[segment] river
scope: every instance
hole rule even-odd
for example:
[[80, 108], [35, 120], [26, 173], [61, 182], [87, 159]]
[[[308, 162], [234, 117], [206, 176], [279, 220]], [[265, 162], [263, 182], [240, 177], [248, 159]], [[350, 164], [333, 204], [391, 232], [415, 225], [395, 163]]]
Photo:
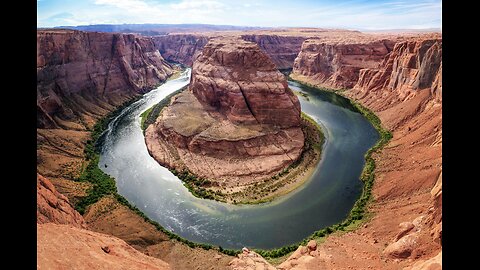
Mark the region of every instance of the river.
[[332, 93], [313, 90], [294, 82], [288, 82], [291, 89], [307, 96], [299, 96], [302, 110], [318, 122], [322, 127], [326, 137], [321, 160], [311, 178], [300, 188], [272, 202], [258, 205], [232, 205], [194, 197], [182, 184], [180, 180], [165, 168], [161, 166], [148, 154], [140, 124], [140, 114], [172, 93], [189, 83], [191, 70], [187, 69], [179, 78], [169, 81], [146, 94], [139, 100], [123, 110], [110, 124], [102, 139], [99, 165], [102, 170], [116, 179], [118, 192], [135, 205], [149, 217], [176, 234], [191, 241], [238, 249], [243, 247], [268, 249], [298, 242], [315, 231], [339, 222], [346, 217], [361, 193], [362, 183], [359, 179], [364, 163], [364, 155], [369, 148], [373, 146], [379, 137], [373, 126], [360, 114], [352, 110], [344, 98]]

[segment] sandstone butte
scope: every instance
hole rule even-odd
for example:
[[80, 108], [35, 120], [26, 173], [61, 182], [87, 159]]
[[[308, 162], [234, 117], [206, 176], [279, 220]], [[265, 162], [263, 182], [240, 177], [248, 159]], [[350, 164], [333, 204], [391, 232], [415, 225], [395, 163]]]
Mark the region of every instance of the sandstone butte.
[[[393, 139], [381, 152], [374, 155], [377, 164], [376, 177], [373, 193], [375, 200], [368, 208], [373, 217], [356, 230], [343, 234], [329, 236], [322, 245], [301, 247], [280, 265], [273, 266], [253, 252], [246, 252], [237, 259], [210, 251], [191, 248], [171, 240], [113, 198], [107, 197], [92, 205], [83, 218], [68, 204], [85, 195], [88, 184], [71, 181], [84, 161], [83, 151], [88, 135], [87, 126], [138, 93], [129, 81], [136, 78], [145, 82], [148, 72], [139, 72], [137, 76], [128, 77], [124, 71], [104, 87], [105, 91], [92, 91], [111, 75], [107, 68], [109, 63], [117, 65], [119, 54], [110, 54], [113, 42], [113, 34], [58, 30], [37, 30], [37, 46], [38, 100], [37, 110], [43, 110], [37, 117], [37, 171], [48, 178], [53, 185], [37, 177], [37, 228], [39, 237], [37, 241], [39, 265], [49, 265], [38, 269], [59, 269], [88, 262], [82, 254], [96, 254], [92, 263], [101, 261], [103, 265], [118, 265], [118, 250], [125, 260], [120, 261], [130, 269], [151, 264], [161, 269], [165, 265], [159, 261], [153, 262], [149, 258], [154, 257], [168, 263], [172, 269], [193, 269], [201, 265], [209, 269], [253, 269], [258, 266], [269, 269], [441, 269], [442, 261], [441, 241], [442, 227], [442, 91], [441, 34], [366, 34], [355, 31], [307, 29], [278, 29], [274, 31], [258, 31], [243, 33], [223, 33], [227, 36], [264, 35], [259, 41], [269, 45], [261, 48], [276, 62], [272, 49], [280, 53], [293, 45], [267, 42], [277, 36], [297, 36], [306, 39], [314, 37], [326, 43], [339, 42], [371, 36], [377, 40], [388, 39], [395, 41], [393, 48], [375, 65], [363, 66], [358, 70], [358, 80], [351, 89], [343, 93], [375, 111], [384, 125], [392, 131]], [[148, 38], [130, 35], [114, 34], [124, 40], [133, 39], [136, 46], [119, 45], [133, 56], [124, 61], [136, 61], [135, 71], [153, 65], [160, 71], [169, 69], [168, 63], [150, 61], [158, 58]], [[78, 53], [88, 55], [88, 62], [96, 62], [95, 66], [104, 70], [86, 79], [91, 87], [79, 87], [69, 69], [75, 66], [78, 73], [89, 74], [92, 70], [82, 70], [81, 65], [60, 64]], [[203, 46], [197, 46], [195, 50], [182, 50], [176, 56], [186, 59], [194, 59], [193, 51], [199, 53]], [[309, 65], [332, 65], [333, 60], [343, 56], [336, 53], [333, 58], [318, 58], [327, 62], [303, 61]], [[300, 78], [305, 82], [326, 87], [323, 80], [315, 81], [314, 74]], [[165, 47], [188, 48], [190, 44], [170, 42]], [[70, 258], [69, 262], [57, 260], [59, 252]], [[298, 67], [305, 70], [319, 70], [319, 67]], [[131, 53], [138, 45], [144, 53]], [[76, 41], [89, 45], [72, 46]], [[131, 246], [142, 253], [132, 253]], [[80, 254], [76, 263], [74, 251]], [[83, 53], [85, 46], [92, 53]], [[89, 97], [82, 101], [78, 95]], [[209, 38], [212, 34], [200, 34]], [[46, 105], [53, 100], [54, 106]], [[65, 233], [72, 236], [66, 240]], [[68, 113], [70, 108], [75, 117]], [[126, 247], [119, 238], [130, 246]]]
[[304, 136], [301, 126], [301, 110], [299, 100], [288, 87], [285, 77], [277, 70], [275, 65], [263, 51], [254, 43], [233, 37], [212, 38], [193, 64], [191, 82], [188, 90], [174, 97], [170, 105], [164, 109], [154, 124], [149, 126], [145, 132], [146, 144], [151, 155], [161, 164], [177, 171], [187, 170], [198, 176], [206, 178], [223, 187], [252, 184], [273, 176], [298, 159], [304, 145]]

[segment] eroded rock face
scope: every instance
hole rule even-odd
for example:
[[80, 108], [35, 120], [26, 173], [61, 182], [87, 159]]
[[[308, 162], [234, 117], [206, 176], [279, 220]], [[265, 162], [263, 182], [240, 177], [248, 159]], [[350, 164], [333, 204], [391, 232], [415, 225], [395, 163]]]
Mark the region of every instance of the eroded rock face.
[[53, 184], [46, 178], [37, 173], [37, 223], [45, 223], [68, 224], [76, 227], [83, 228], [87, 227], [85, 220], [72, 206], [67, 198], [56, 190]]
[[154, 125], [148, 127], [145, 134], [148, 150], [159, 163], [178, 170], [188, 169], [197, 175], [210, 179], [227, 180], [230, 184], [240, 180], [253, 181], [269, 177], [298, 159], [304, 144], [304, 136], [301, 129], [300, 104], [297, 98], [289, 88], [283, 75], [277, 71], [271, 60], [261, 51], [257, 45], [238, 38], [212, 38], [193, 65], [192, 77], [189, 89], [176, 97], [170, 106], [164, 109]]
[[165, 262], [159, 259], [148, 256], [136, 250], [121, 239], [111, 236], [68, 225], [59, 225], [51, 223], [37, 224], [37, 269], [138, 269], [163, 270], [170, 269], [170, 266]]
[[205, 47], [202, 53], [193, 66], [192, 79], [190, 89], [201, 103], [213, 107], [234, 123], [259, 124], [265, 124], [283, 127], [300, 127], [300, 103], [292, 91], [288, 89], [287, 83], [283, 75], [277, 71], [275, 66], [265, 53], [260, 50], [256, 44], [233, 38], [231, 39], [214, 39]]
[[[398, 269], [441, 269], [442, 201], [442, 107], [441, 99], [442, 85], [441, 39], [432, 36], [411, 38], [407, 41], [398, 43], [377, 68], [365, 69], [360, 72], [360, 79], [354, 88], [343, 93], [372, 110], [378, 115], [385, 127], [392, 131], [393, 137], [388, 146], [374, 157], [378, 168], [375, 173], [380, 181], [376, 181], [372, 191], [375, 201], [369, 208], [375, 216], [362, 227], [350, 233], [329, 236], [326, 241], [319, 246], [315, 252], [305, 253], [306, 247], [300, 248], [285, 262], [280, 265], [280, 269], [347, 269], [351, 268]], [[420, 73], [419, 67], [426, 69]], [[433, 42], [427, 40], [438, 40]]]
[[306, 38], [301, 36], [287, 36], [271, 35], [261, 34], [255, 35], [241, 35], [242, 39], [253, 42], [257, 43], [262, 50], [271, 58], [272, 62], [276, 65], [278, 69], [285, 69], [292, 68], [295, 60], [300, 51], [302, 44]]
[[161, 56], [151, 39], [128, 34], [117, 34], [74, 31], [70, 30], [38, 30], [37, 35], [37, 128], [60, 128], [81, 130], [117, 106], [137, 95], [146, 92], [165, 80], [172, 72], [171, 67]]
[[204, 35], [182, 34], [173, 34], [169, 35], [152, 37], [156, 47], [165, 59], [176, 62], [184, 64], [188, 66], [192, 66], [193, 62], [196, 58], [201, 52], [203, 48], [208, 42], [208, 37]]
[[395, 42], [387, 39], [377, 40], [369, 40], [364, 42], [352, 40], [353, 41], [325, 41], [321, 39], [308, 39], [302, 45], [300, 52], [295, 60], [292, 73], [293, 77], [297, 76], [301, 79], [309, 82], [313, 84], [337, 89], [342, 88], [351, 88], [356, 84], [359, 77], [360, 69], [377, 67], [382, 60], [393, 48]]
[[385, 89], [396, 91], [401, 99], [404, 99], [416, 91], [429, 88], [436, 101], [441, 101], [442, 89], [442, 39], [424, 39], [422, 40], [413, 40], [396, 43], [393, 49], [378, 68], [370, 68], [361, 70], [359, 78], [355, 88], [366, 94], [370, 92], [381, 91]]

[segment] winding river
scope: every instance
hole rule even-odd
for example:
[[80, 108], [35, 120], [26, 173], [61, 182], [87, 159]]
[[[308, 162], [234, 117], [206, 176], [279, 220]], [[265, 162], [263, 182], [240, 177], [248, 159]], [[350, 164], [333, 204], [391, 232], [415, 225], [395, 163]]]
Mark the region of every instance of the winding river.
[[275, 201], [258, 205], [231, 205], [210, 200], [199, 199], [190, 194], [177, 177], [161, 166], [148, 154], [140, 124], [140, 114], [170, 94], [189, 83], [191, 70], [187, 69], [179, 78], [169, 81], [146, 94], [139, 100], [123, 110], [110, 124], [102, 139], [101, 147], [100, 168], [116, 179], [118, 192], [152, 219], [158, 222], [167, 229], [191, 241], [219, 245], [225, 248], [240, 248], [244, 247], [269, 249], [298, 242], [315, 231], [343, 220], [348, 214], [362, 190], [362, 183], [359, 178], [364, 162], [364, 154], [379, 138], [378, 134], [371, 124], [360, 114], [352, 110], [344, 98], [331, 93], [312, 90], [295, 82], [289, 81], [289, 87], [293, 90], [304, 94], [300, 98], [302, 110], [316, 120], [323, 128], [326, 138], [322, 158], [310, 180], [297, 190]]

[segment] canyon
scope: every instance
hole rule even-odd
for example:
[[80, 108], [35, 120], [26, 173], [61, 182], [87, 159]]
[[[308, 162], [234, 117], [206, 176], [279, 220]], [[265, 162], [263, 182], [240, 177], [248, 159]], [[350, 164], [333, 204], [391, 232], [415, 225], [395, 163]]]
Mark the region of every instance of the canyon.
[[[37, 30], [37, 173], [37, 235], [46, 235], [36, 241], [44, 266], [76, 265], [82, 261], [83, 256], [67, 256], [79, 261], [63, 262], [53, 260], [61, 242], [60, 235], [68, 232], [73, 236], [65, 240], [72, 249], [82, 243], [80, 255], [95, 251], [95, 262], [124, 263], [131, 269], [146, 267], [150, 269], [192, 269], [201, 264], [212, 269], [247, 269], [261, 264], [266, 269], [344, 269], [353, 267], [364, 269], [371, 267], [379, 269], [441, 269], [442, 199], [442, 47], [441, 34], [389, 35], [369, 35], [354, 31], [327, 31], [302, 29], [293, 33], [288, 30], [281, 32], [256, 30], [251, 33], [226, 32], [213, 35], [234, 36], [256, 42], [272, 60], [267, 65], [272, 70], [272, 62], [278, 68], [293, 68], [291, 78], [316, 86], [347, 90], [339, 92], [373, 110], [393, 135], [393, 140], [380, 152], [374, 154], [376, 179], [373, 189], [374, 201], [368, 205], [371, 216], [355, 230], [331, 235], [320, 244], [301, 247], [276, 267], [252, 252], [246, 252], [228, 266], [232, 258], [213, 250], [192, 249], [168, 237], [113, 197], [108, 196], [91, 205], [83, 217], [70, 206], [86, 195], [91, 183], [75, 181], [85, 163], [83, 150], [95, 122], [125, 102], [148, 91], [172, 74], [174, 67], [163, 58], [188, 65], [198, 59], [198, 64], [194, 64], [193, 72], [206, 68], [220, 71], [220, 66], [228, 63], [228, 57], [214, 65], [202, 62], [200, 53], [212, 37], [211, 33], [184, 37], [185, 33], [149, 38], [126, 34], [97, 33], [66, 30]], [[209, 95], [201, 74], [194, 74], [191, 88], [206, 89], [182, 98], [186, 101], [201, 104], [214, 103], [214, 95]], [[254, 121], [242, 111], [224, 114], [228, 121]], [[290, 40], [277, 36], [292, 36]], [[48, 244], [48, 238], [57, 239]]]
[[145, 130], [145, 139], [149, 152], [160, 164], [178, 172], [187, 171], [201, 178], [208, 179], [208, 184], [217, 187], [212, 192], [223, 192], [229, 188], [244, 189], [268, 180], [298, 160], [304, 148], [304, 134], [302, 130], [301, 110], [298, 98], [288, 87], [284, 75], [277, 70], [275, 65], [257, 44], [235, 37], [211, 38], [193, 64], [192, 78], [188, 90], [173, 97], [170, 105], [162, 110], [155, 123]]

